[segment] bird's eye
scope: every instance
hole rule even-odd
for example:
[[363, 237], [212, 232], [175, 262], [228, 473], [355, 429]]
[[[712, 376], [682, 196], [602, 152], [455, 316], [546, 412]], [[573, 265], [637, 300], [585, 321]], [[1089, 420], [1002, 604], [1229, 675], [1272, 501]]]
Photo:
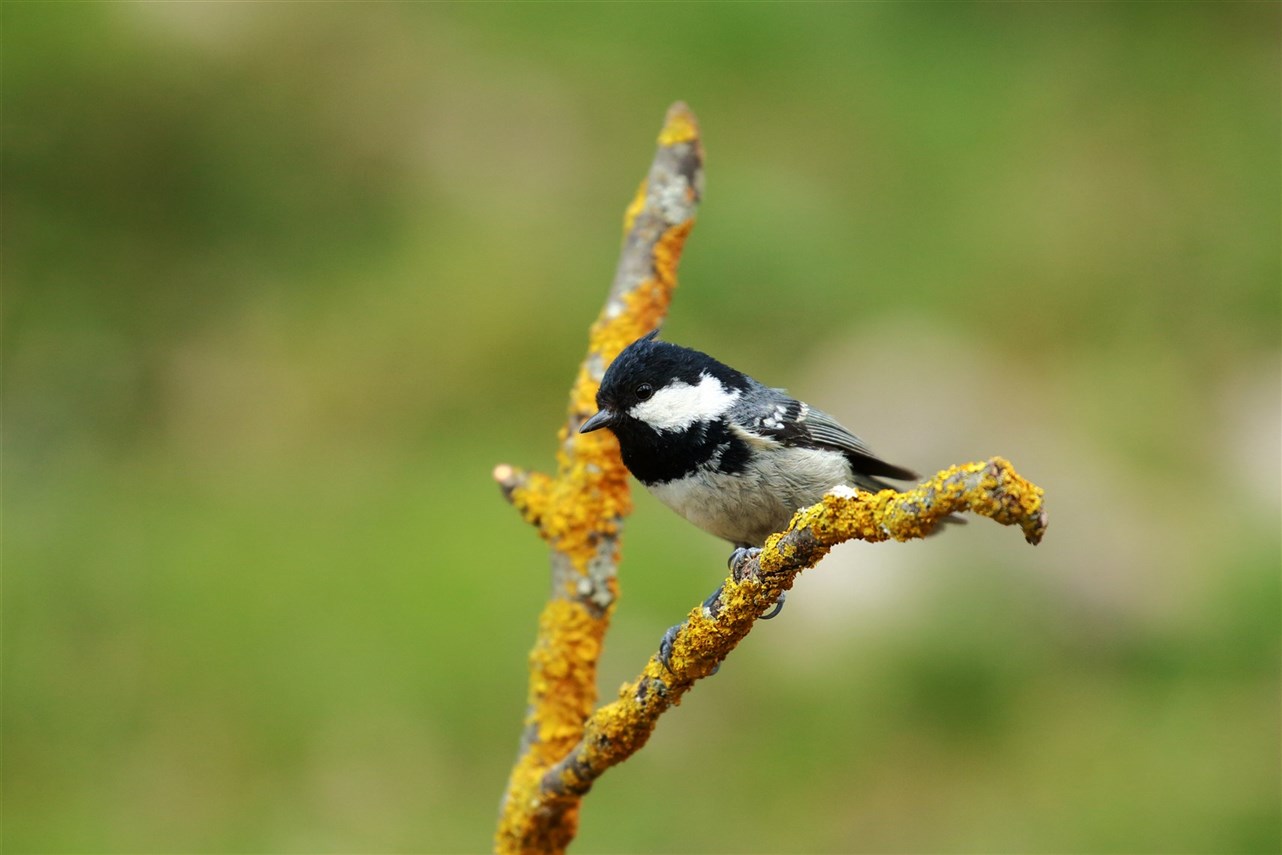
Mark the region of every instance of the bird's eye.
[[654, 391], [652, 386], [647, 383], [642, 383], [635, 388], [635, 395], [639, 401], [644, 401], [650, 398]]

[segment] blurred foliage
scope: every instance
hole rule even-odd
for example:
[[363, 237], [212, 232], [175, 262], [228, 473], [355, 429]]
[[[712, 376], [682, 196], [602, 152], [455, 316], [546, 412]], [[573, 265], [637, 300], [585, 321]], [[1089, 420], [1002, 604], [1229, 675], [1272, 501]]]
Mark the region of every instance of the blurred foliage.
[[[924, 544], [847, 547], [802, 580], [781, 620], [761, 629], [585, 801], [582, 851], [1277, 851], [1280, 845], [1279, 586], [1280, 19], [1278, 4], [295, 4], [4, 3], [4, 847], [7, 852], [474, 851], [487, 848], [523, 711], [524, 658], [546, 583], [544, 550], [487, 481], [496, 461], [548, 466], [568, 384], [612, 272], [622, 210], [644, 170], [666, 104], [681, 97], [701, 116], [708, 150], [708, 193], [666, 333], [833, 409], [888, 456], [923, 469], [1002, 453], [1047, 490], [1053, 526], [1041, 548], [979, 523]], [[717, 583], [724, 549], [640, 495], [622, 566], [624, 595], [602, 671], [607, 695], [652, 652], [662, 631]]]

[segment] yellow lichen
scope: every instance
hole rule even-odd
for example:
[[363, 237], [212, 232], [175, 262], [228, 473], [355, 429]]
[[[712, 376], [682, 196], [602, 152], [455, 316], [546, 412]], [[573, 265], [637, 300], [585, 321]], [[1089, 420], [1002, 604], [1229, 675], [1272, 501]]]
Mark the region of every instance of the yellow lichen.
[[697, 140], [699, 132], [697, 122], [692, 112], [684, 103], [677, 102], [669, 110], [666, 117], [665, 124], [658, 137], [658, 144], [665, 147]]
[[643, 178], [634, 197], [625, 210], [623, 224], [623, 231], [626, 236], [632, 229], [638, 216], [644, 208], [647, 196], [648, 180]]
[[769, 538], [759, 560], [759, 576], [749, 567], [745, 579], [725, 579], [716, 616], [699, 607], [692, 609], [673, 642], [667, 667], [652, 657], [637, 680], [621, 686], [616, 700], [593, 713], [569, 756], [554, 768], [555, 792], [580, 794], [608, 767], [627, 758], [645, 743], [662, 711], [678, 703], [696, 679], [708, 675], [750, 629], [755, 620], [804, 568], [812, 565], [833, 545], [848, 539], [883, 540], [925, 536], [943, 516], [968, 509], [1008, 524], [1020, 524], [1034, 541], [1046, 527], [1040, 489], [1016, 475], [1006, 462], [998, 459], [951, 468], [909, 491], [831, 495], [796, 514], [787, 530]]
[[593, 676], [605, 628], [605, 622], [590, 615], [581, 604], [554, 597], [545, 607], [540, 618], [539, 642], [530, 653], [530, 673], [537, 676], [530, 689], [530, 719], [526, 724], [535, 726], [539, 735], [537, 753], [554, 757], [563, 756], [569, 746], [558, 743], [558, 739], [574, 741], [596, 698], [594, 680], [585, 678]]
[[[514, 768], [509, 782], [507, 799], [517, 804], [537, 802], [540, 797], [540, 783], [543, 773], [574, 748], [596, 701], [595, 672], [607, 620], [591, 616], [581, 604], [554, 597], [545, 607], [540, 617], [538, 642], [528, 657], [531, 676], [527, 710], [526, 731], [534, 736]], [[504, 809], [496, 839], [504, 849], [520, 852], [531, 839], [538, 819], [530, 812]], [[573, 838], [573, 818], [566, 818], [567, 824], [565, 842]]]
[[[537, 523], [541, 535], [569, 557], [574, 567], [584, 573], [602, 536], [616, 534], [619, 519], [629, 513], [632, 508], [626, 472], [619, 457], [616, 439], [606, 431], [571, 436], [565, 426], [559, 434], [557, 479], [544, 479], [513, 494], [527, 520]], [[675, 283], [675, 269], [690, 223], [667, 229], [654, 246], [654, 276], [640, 283], [623, 297], [624, 311], [613, 315], [606, 310], [592, 327], [588, 349], [607, 364], [629, 344], [655, 328], [665, 315]], [[571, 389], [569, 409], [572, 416], [582, 417], [596, 411], [595, 395], [599, 385], [584, 362]]]
[[[676, 268], [691, 222], [668, 227], [650, 244], [645, 243], [649, 232], [636, 228], [651, 204], [659, 217], [667, 213], [656, 205], [667, 188], [653, 188], [644, 180], [624, 213], [625, 233], [639, 232], [636, 240], [625, 243], [625, 252], [644, 253], [653, 275], [613, 296], [590, 329], [587, 359], [581, 365], [570, 391], [567, 419], [558, 436], [556, 477], [499, 467], [494, 474], [510, 501], [582, 578], [588, 574], [594, 558], [615, 559], [620, 521], [632, 510], [629, 485], [614, 436], [605, 431], [582, 435], [570, 430], [594, 411], [600, 368], [613, 360], [624, 347], [657, 327], [664, 317], [676, 280]], [[650, 732], [638, 723], [643, 707], [623, 704], [596, 722], [613, 736], [593, 745], [581, 765], [563, 763], [582, 737], [595, 700], [596, 664], [617, 591], [614, 576], [593, 571], [593, 588], [610, 596], [580, 600], [579, 580], [554, 571], [554, 577], [562, 586], [542, 612], [537, 642], [530, 656], [529, 703], [523, 748], [509, 781], [495, 842], [500, 852], [562, 851], [577, 831], [577, 782], [584, 768], [604, 768], [618, 759], [610, 752], [601, 760], [600, 751], [634, 751]], [[662, 147], [698, 141], [694, 115], [680, 103], [670, 110], [659, 139]], [[675, 175], [661, 169], [652, 173], [669, 182]], [[688, 202], [695, 203], [694, 190], [687, 186]]]
[[[577, 832], [579, 798], [599, 775], [646, 744], [658, 717], [681, 698], [696, 680], [711, 673], [802, 570], [815, 564], [834, 544], [853, 539], [876, 541], [924, 537], [947, 515], [968, 511], [1021, 527], [1028, 541], [1037, 543], [1047, 528], [1041, 489], [1023, 479], [1001, 458], [949, 468], [910, 490], [833, 494], [796, 513], [786, 531], [769, 537], [755, 566], [740, 567], [745, 578], [725, 580], [716, 610], [693, 609], [674, 638], [667, 665], [652, 656], [636, 681], [622, 685], [616, 700], [593, 712], [597, 661], [613, 608], [616, 580], [591, 562], [616, 548], [620, 522], [631, 510], [630, 484], [611, 433], [571, 434], [573, 427], [594, 411], [599, 371], [627, 345], [656, 327], [664, 316], [676, 282], [676, 269], [692, 220], [666, 228], [646, 251], [653, 275], [616, 293], [591, 328], [588, 354], [572, 385], [566, 423], [559, 432], [556, 477], [499, 467], [494, 474], [508, 497], [577, 573], [562, 573], [563, 562], [554, 561], [554, 578], [562, 585], [541, 613], [538, 638], [529, 658], [530, 676], [525, 738], [505, 795], [495, 846], [502, 852], [562, 852]], [[679, 103], [670, 110], [659, 140], [662, 147], [694, 142], [693, 157], [698, 158], [697, 126], [687, 107]], [[630, 234], [655, 196], [644, 181], [623, 216]], [[591, 568], [590, 587], [610, 596], [584, 598], [581, 584]], [[625, 241], [625, 251], [635, 251], [643, 243]], [[683, 186], [693, 204], [694, 186]]]

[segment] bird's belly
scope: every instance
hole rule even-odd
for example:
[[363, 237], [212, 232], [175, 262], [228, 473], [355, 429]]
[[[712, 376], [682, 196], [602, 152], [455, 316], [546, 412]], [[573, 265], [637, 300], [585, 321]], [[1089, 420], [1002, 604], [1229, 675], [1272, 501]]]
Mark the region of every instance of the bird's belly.
[[737, 545], [761, 546], [770, 534], [783, 530], [797, 510], [816, 502], [833, 486], [851, 483], [851, 470], [843, 455], [830, 452], [805, 449], [778, 449], [759, 453], [744, 471], [731, 474], [713, 470], [700, 470], [684, 478], [648, 486], [651, 493], [667, 506], [701, 529]]

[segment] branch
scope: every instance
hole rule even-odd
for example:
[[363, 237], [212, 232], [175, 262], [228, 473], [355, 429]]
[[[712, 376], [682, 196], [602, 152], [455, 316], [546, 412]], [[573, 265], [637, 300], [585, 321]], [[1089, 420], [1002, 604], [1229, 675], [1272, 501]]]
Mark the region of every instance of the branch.
[[676, 704], [698, 679], [708, 676], [792, 584], [801, 571], [816, 564], [835, 544], [854, 539], [875, 542], [926, 537], [948, 515], [968, 510], [1004, 525], [1019, 525], [1030, 545], [1039, 543], [1047, 528], [1042, 489], [1025, 480], [1002, 458], [950, 468], [904, 494], [889, 489], [876, 494], [839, 487], [813, 506], [798, 511], [786, 531], [772, 536], [758, 556], [740, 560], [716, 599], [691, 611], [673, 639], [669, 670], [653, 656], [638, 678], [620, 689], [618, 699], [593, 713], [575, 749], [542, 777], [541, 792], [546, 806], [577, 800], [605, 770], [629, 757], [646, 743], [660, 715]]
[[562, 852], [577, 832], [578, 797], [548, 800], [540, 782], [579, 743], [596, 700], [596, 665], [617, 595], [618, 542], [622, 521], [632, 509], [628, 483], [615, 440], [608, 430], [579, 435], [578, 428], [596, 410], [594, 398], [605, 368], [625, 346], [658, 326], [665, 316], [676, 281], [676, 268], [702, 192], [702, 151], [696, 119], [688, 107], [679, 102], [669, 108], [652, 165], [624, 216], [624, 243], [608, 298], [590, 332], [588, 351], [571, 389], [566, 421], [560, 430], [555, 477], [502, 464], [492, 472], [504, 495], [551, 546], [551, 596], [541, 615], [535, 644], [530, 656], [530, 678], [524, 727], [517, 758], [503, 798], [495, 844], [498, 852]]
[[905, 540], [927, 536], [948, 515], [966, 510], [1021, 529], [1029, 543], [1039, 543], [1047, 527], [1041, 489], [1023, 479], [1002, 458], [946, 469], [911, 491], [870, 493], [839, 488], [794, 516], [787, 530], [771, 537], [757, 556], [741, 558], [716, 598], [692, 610], [673, 636], [668, 668], [653, 656], [637, 679], [621, 688], [618, 699], [593, 712], [597, 661], [617, 596], [618, 545], [622, 522], [631, 509], [627, 476], [614, 438], [607, 430], [580, 435], [577, 428], [595, 411], [594, 398], [605, 368], [626, 345], [658, 326], [666, 312], [676, 281], [675, 270], [702, 191], [702, 153], [696, 120], [684, 103], [670, 107], [650, 172], [624, 215], [625, 242], [607, 301], [591, 330], [588, 351], [572, 387], [566, 420], [560, 430], [555, 477], [502, 464], [492, 473], [504, 495], [550, 545], [552, 588], [529, 659], [530, 680], [523, 736], [502, 803], [495, 845], [498, 852], [562, 852], [576, 835], [580, 799], [605, 770], [631, 756], [647, 742], [659, 717], [722, 661], [804, 569], [814, 565], [833, 545], [849, 540]]

